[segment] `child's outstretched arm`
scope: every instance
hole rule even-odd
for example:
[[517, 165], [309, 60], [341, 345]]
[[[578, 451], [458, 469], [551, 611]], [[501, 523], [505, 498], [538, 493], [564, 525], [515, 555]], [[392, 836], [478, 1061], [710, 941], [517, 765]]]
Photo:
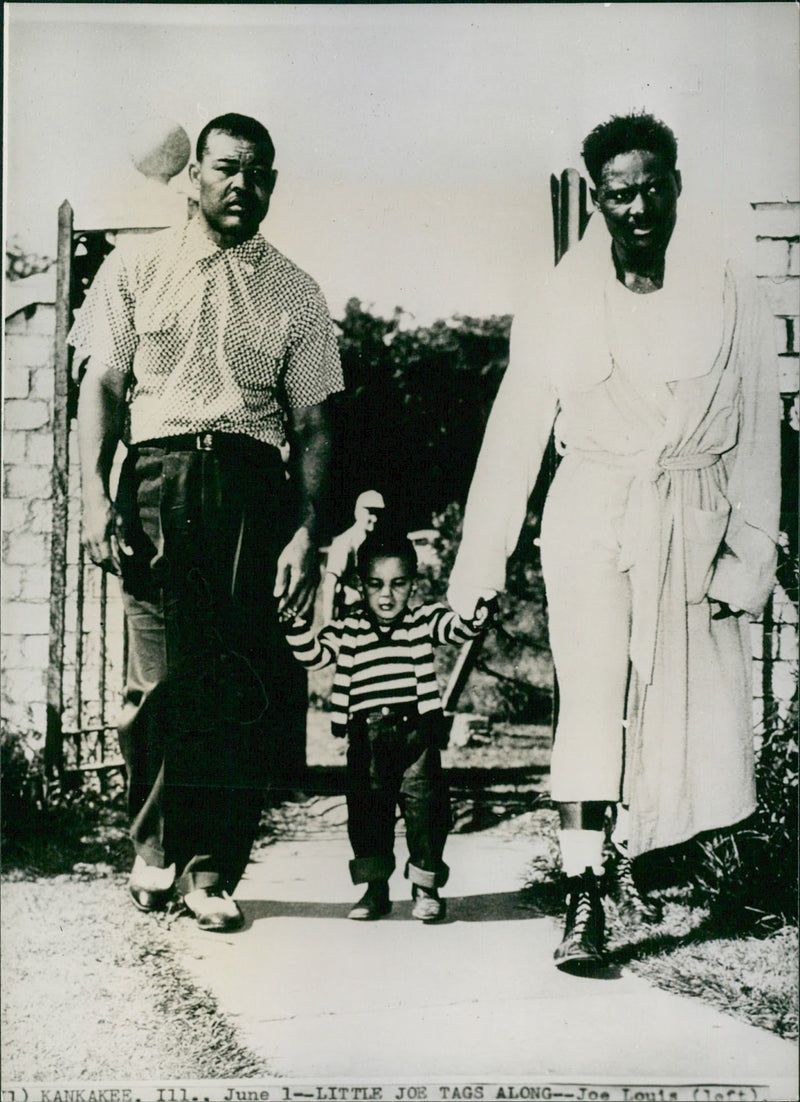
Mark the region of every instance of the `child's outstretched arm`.
[[340, 634], [338, 629], [342, 626], [336, 622], [325, 627], [315, 636], [312, 626], [312, 621], [308, 618], [295, 618], [291, 620], [280, 620], [288, 643], [297, 661], [309, 670], [321, 669], [335, 662], [337, 657], [340, 643]]
[[457, 613], [442, 606], [438, 606], [435, 611], [435, 617], [432, 624], [434, 639], [440, 643], [464, 643], [482, 634], [487, 628], [497, 602], [480, 599], [477, 604], [473, 618], [469, 620], [462, 619]]

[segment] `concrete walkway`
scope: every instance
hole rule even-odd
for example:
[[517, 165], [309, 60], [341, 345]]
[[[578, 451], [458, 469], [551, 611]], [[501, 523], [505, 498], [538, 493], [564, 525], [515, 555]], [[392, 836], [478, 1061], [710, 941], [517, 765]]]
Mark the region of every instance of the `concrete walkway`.
[[[410, 918], [409, 887], [399, 871], [392, 880], [393, 913], [375, 924], [345, 921], [346, 910], [358, 894], [348, 880], [349, 844], [340, 826], [332, 832], [276, 842], [260, 851], [236, 893], [248, 921], [244, 930], [228, 936], [201, 932], [186, 918], [172, 928], [182, 962], [199, 984], [211, 990], [239, 1028], [242, 1041], [267, 1059], [275, 1076], [316, 1082], [355, 1081], [403, 1082], [512, 1080], [530, 1084], [544, 1081], [769, 1085], [766, 1090], [746, 1097], [797, 1099], [797, 1046], [768, 1032], [741, 1023], [697, 1001], [666, 994], [623, 971], [602, 980], [567, 976], [553, 968], [552, 952], [560, 937], [559, 924], [524, 905], [516, 891], [525, 884], [532, 839], [499, 830], [451, 836], [446, 855], [452, 869], [446, 923], [426, 927]], [[404, 854], [404, 839], [398, 839], [398, 854]]]

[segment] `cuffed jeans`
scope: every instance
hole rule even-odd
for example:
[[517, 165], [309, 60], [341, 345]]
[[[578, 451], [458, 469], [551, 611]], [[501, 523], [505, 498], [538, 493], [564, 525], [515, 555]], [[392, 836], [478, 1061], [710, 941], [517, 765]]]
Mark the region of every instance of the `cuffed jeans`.
[[398, 804], [405, 823], [409, 859], [404, 873], [412, 882], [428, 888], [443, 886], [447, 881], [449, 870], [442, 856], [451, 821], [448, 791], [431, 717], [420, 716], [415, 706], [397, 706], [356, 713], [348, 722], [347, 781], [348, 833], [354, 854], [350, 867], [353, 884], [389, 879], [395, 867], [394, 848], [395, 814]]
[[125, 693], [119, 729], [120, 745], [128, 770], [131, 835], [137, 853], [151, 866], [176, 865], [180, 894], [202, 887], [233, 891], [245, 868], [258, 826], [263, 795], [298, 688], [296, 669], [279, 628], [272, 591], [277, 556], [291, 534], [291, 501], [278, 450], [242, 437], [225, 437], [210, 451], [173, 448], [167, 441], [131, 448], [122, 470], [116, 506], [133, 555], [122, 555], [122, 587], [129, 643]]

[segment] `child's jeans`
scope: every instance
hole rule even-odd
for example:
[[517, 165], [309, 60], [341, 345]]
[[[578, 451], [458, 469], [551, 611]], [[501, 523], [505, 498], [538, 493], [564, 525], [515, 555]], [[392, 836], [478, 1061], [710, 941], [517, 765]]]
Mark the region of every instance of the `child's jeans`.
[[437, 736], [443, 720], [441, 712], [420, 716], [415, 705], [399, 705], [355, 713], [348, 723], [348, 793], [348, 832], [354, 855], [349, 867], [354, 884], [389, 878], [395, 869], [394, 846], [395, 810], [398, 804], [404, 819], [409, 856], [405, 874], [414, 883], [431, 889], [446, 884], [449, 870], [441, 857], [451, 822], [448, 791], [442, 768]]

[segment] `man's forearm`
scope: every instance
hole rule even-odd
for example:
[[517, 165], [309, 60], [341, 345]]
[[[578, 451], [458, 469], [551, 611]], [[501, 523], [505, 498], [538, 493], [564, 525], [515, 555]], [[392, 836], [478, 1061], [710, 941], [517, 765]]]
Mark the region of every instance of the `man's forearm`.
[[115, 531], [114, 511], [110, 500], [109, 485], [110, 474], [123, 423], [125, 388], [124, 376], [100, 365], [94, 365], [90, 362], [81, 385], [78, 410], [78, 435], [81, 470], [83, 513], [83, 542], [90, 559], [104, 570], [119, 573], [119, 549], [124, 547], [124, 542]]
[[321, 504], [327, 492], [331, 451], [331, 439], [327, 416], [322, 407], [311, 407], [307, 414], [296, 419], [293, 434], [293, 471], [298, 497], [298, 510], [297, 527], [306, 529], [314, 542], [318, 542], [321, 516]]
[[110, 474], [117, 447], [121, 438], [124, 408], [124, 380], [98, 368], [93, 368], [91, 362], [81, 385], [77, 417], [79, 452], [84, 500], [93, 502], [108, 499]]
[[322, 611], [323, 623], [327, 624], [333, 619], [335, 600], [336, 588], [338, 580], [336, 576], [330, 572], [326, 572], [323, 578], [322, 591]]

